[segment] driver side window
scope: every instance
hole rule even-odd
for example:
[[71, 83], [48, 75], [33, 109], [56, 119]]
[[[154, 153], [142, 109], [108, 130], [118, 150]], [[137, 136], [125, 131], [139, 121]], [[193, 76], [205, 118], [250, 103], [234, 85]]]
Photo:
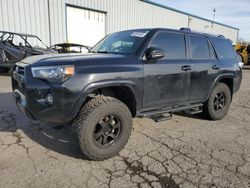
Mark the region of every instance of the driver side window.
[[173, 33], [165, 32], [161, 32], [157, 34], [156, 35], [151, 43], [151, 47], [159, 48], [163, 50], [165, 52], [165, 56], [164, 59], [185, 59], [186, 57], [186, 53], [185, 38], [184, 34], [180, 33]]

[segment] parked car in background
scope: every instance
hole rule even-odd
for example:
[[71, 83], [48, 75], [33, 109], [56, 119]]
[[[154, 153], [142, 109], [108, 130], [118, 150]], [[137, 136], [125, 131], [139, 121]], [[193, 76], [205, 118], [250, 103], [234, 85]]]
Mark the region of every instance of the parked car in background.
[[58, 43], [60, 44], [55, 44], [49, 48], [52, 48], [50, 49], [57, 51], [59, 53], [88, 53], [91, 48], [91, 47], [79, 44], [73, 43]]
[[15, 63], [29, 56], [46, 54], [50, 54], [57, 53], [57, 52], [49, 48], [44, 44], [40, 38], [35, 35], [18, 33], [11, 32], [5, 31], [0, 31], [0, 69], [4, 70], [8, 70], [12, 69]]

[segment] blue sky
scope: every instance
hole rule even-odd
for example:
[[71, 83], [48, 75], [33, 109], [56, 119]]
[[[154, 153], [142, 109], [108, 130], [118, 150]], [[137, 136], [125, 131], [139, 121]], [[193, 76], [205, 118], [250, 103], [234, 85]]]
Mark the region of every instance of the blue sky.
[[243, 38], [245, 40], [250, 42], [250, 0], [208, 0], [210, 1], [204, 0], [151, 0], [158, 3], [166, 5], [170, 7], [190, 13], [199, 16], [209, 19], [213, 19], [213, 9], [216, 8], [216, 12], [215, 21], [219, 22], [236, 27], [240, 29], [239, 38]]

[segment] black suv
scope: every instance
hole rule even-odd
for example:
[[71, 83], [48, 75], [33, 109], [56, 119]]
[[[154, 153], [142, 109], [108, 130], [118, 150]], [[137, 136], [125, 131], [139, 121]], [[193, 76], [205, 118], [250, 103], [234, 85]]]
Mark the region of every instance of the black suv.
[[78, 136], [79, 144], [83, 154], [88, 158], [94, 160], [101, 160], [106, 159], [118, 153], [124, 146], [130, 137], [132, 126], [132, 117], [138, 116], [157, 117], [162, 114], [169, 114], [179, 111], [187, 111], [191, 113], [202, 113], [212, 120], [219, 120], [227, 114], [233, 95], [239, 88], [242, 80], [242, 63], [237, 60], [237, 55], [233, 48], [230, 40], [222, 36], [218, 36], [193, 32], [188, 29], [176, 30], [158, 28], [154, 29], [140, 29], [123, 31], [111, 34], [103, 39], [87, 54], [45, 55], [29, 57], [16, 64], [12, 79], [12, 85], [18, 107], [27, 114], [30, 118], [46, 122], [63, 123], [72, 123], [74, 129]]

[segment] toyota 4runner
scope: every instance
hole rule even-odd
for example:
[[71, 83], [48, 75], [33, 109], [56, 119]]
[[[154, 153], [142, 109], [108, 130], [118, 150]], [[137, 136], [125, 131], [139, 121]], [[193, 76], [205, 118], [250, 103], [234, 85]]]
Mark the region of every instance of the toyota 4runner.
[[185, 111], [191, 113], [202, 113], [212, 120], [219, 120], [227, 114], [233, 95], [239, 88], [242, 80], [242, 63], [237, 60], [237, 55], [233, 48], [230, 40], [220, 35], [218, 36], [194, 32], [188, 29], [173, 30], [169, 29], [158, 28], [154, 29], [140, 29], [117, 32], [107, 36], [92, 48], [91, 52], [87, 54], [40, 55], [27, 58], [16, 64], [12, 78], [12, 85], [18, 107], [31, 118], [45, 122], [64, 123], [71, 123], [77, 135], [82, 153], [89, 159], [96, 160], [104, 160], [118, 153], [125, 145], [130, 137], [132, 126], [132, 117], [137, 116], [141, 117], [146, 116], [159, 120], [161, 114], [171, 114], [178, 111]]

